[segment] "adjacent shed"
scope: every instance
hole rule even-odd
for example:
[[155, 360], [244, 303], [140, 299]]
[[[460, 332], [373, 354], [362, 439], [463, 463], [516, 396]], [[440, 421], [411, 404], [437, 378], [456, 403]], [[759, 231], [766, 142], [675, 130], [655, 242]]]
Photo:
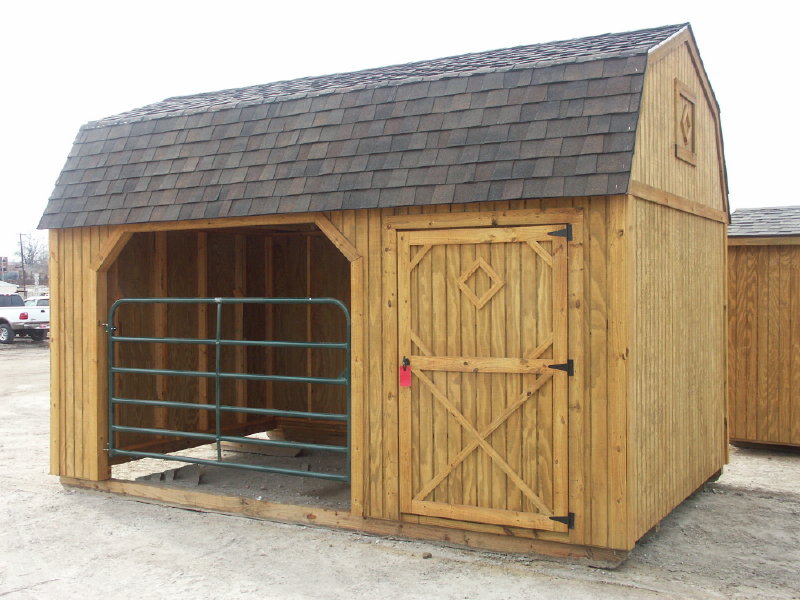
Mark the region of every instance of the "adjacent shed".
[[[173, 98], [82, 126], [40, 225], [51, 230], [52, 313], [52, 470], [64, 483], [266, 517], [498, 549], [617, 559], [726, 461], [725, 402], [725, 272], [727, 193], [718, 109], [688, 24], [464, 55], [390, 67]], [[286, 432], [286, 443], [347, 448], [349, 460], [335, 478], [349, 485], [350, 511], [278, 505], [265, 501], [215, 496], [110, 479], [110, 463], [258, 434], [277, 425]], [[106, 333], [110, 306], [123, 302]]]
[[729, 230], [729, 276], [729, 431], [732, 442], [800, 446], [800, 205], [786, 207], [739, 209], [733, 213]]

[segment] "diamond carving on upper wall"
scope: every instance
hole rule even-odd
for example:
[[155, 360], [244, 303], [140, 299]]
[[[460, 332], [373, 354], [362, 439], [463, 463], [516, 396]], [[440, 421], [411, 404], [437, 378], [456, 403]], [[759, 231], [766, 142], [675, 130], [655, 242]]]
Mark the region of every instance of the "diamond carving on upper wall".
[[693, 127], [691, 106], [686, 103], [683, 107], [683, 112], [680, 123], [682, 139], [684, 146], [690, 146], [693, 138]]
[[695, 95], [686, 85], [676, 79], [675, 84], [675, 147], [676, 157], [693, 165], [696, 165], [696, 154]]

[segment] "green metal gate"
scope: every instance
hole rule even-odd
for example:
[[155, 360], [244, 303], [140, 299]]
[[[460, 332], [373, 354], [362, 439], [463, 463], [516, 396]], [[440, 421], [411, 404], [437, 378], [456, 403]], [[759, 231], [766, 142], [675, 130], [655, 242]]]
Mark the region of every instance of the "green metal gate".
[[[106, 329], [108, 336], [108, 413], [109, 417], [108, 440], [109, 457], [120, 456], [139, 458], [153, 458], [199, 464], [204, 464], [346, 482], [350, 482], [351, 414], [351, 323], [349, 311], [342, 301], [332, 298], [126, 298], [115, 301], [110, 309]], [[227, 304], [324, 304], [337, 306], [344, 315], [346, 323], [346, 340], [341, 342], [305, 342], [262, 340], [234, 340], [222, 338], [222, 307]], [[310, 412], [235, 406], [223, 404], [220, 382], [225, 379], [306, 383], [346, 386], [347, 414], [315, 413]], [[340, 376], [333, 378], [222, 372], [221, 367], [221, 350], [223, 346], [248, 346], [282, 348], [308, 348], [337, 349], [346, 352], [345, 368]], [[208, 304], [216, 306], [216, 330], [214, 339], [163, 337], [129, 337], [116, 335], [116, 310], [124, 304]], [[290, 417], [345, 422], [347, 430], [346, 446], [259, 439], [241, 436], [223, 435], [220, 416], [225, 412]], [[346, 454], [345, 474], [308, 471], [223, 461], [221, 442], [230, 442], [329, 451]], [[122, 343], [143, 343], [213, 345], [215, 349], [215, 371], [196, 371], [115, 366], [115, 346]], [[116, 374], [132, 374], [199, 377], [214, 379], [214, 404], [204, 404], [118, 397], [115, 392], [115, 378]], [[215, 416], [215, 432], [209, 433], [127, 426], [115, 422], [115, 406], [132, 405], [213, 411]], [[216, 444], [216, 460], [124, 449], [115, 447], [115, 434], [119, 432], [124, 432], [205, 440]]]

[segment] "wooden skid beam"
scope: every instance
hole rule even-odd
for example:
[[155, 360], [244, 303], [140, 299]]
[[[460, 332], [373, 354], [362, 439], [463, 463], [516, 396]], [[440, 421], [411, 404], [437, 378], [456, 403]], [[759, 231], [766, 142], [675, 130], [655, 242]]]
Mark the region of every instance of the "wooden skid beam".
[[515, 537], [411, 523], [359, 517], [349, 513], [316, 507], [290, 505], [234, 496], [225, 496], [148, 484], [117, 480], [93, 481], [61, 477], [60, 482], [66, 486], [112, 493], [139, 501], [143, 500], [183, 508], [244, 516], [273, 521], [339, 529], [383, 536], [393, 536], [444, 543], [449, 546], [462, 547], [501, 552], [545, 555], [574, 560], [601, 567], [616, 568], [628, 558], [628, 551], [576, 545], [537, 539]]

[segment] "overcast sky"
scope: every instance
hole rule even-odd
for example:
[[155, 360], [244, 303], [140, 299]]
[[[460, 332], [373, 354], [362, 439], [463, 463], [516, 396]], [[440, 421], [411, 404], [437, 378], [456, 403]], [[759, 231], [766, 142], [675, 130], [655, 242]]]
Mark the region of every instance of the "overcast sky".
[[466, 1], [338, 2], [202, 1], [140, 0], [136, 2], [4, 2], [0, 37], [2, 132], [0, 147], [0, 255], [14, 256], [19, 233], [33, 233], [80, 125], [167, 97], [406, 62], [471, 52], [691, 21], [710, 81], [720, 104], [732, 208], [800, 204], [792, 176], [797, 171], [795, 146], [800, 138], [798, 122], [796, 28], [786, 2], [764, 1], [750, 5], [677, 0], [667, 3], [592, 1], [546, 2]]

